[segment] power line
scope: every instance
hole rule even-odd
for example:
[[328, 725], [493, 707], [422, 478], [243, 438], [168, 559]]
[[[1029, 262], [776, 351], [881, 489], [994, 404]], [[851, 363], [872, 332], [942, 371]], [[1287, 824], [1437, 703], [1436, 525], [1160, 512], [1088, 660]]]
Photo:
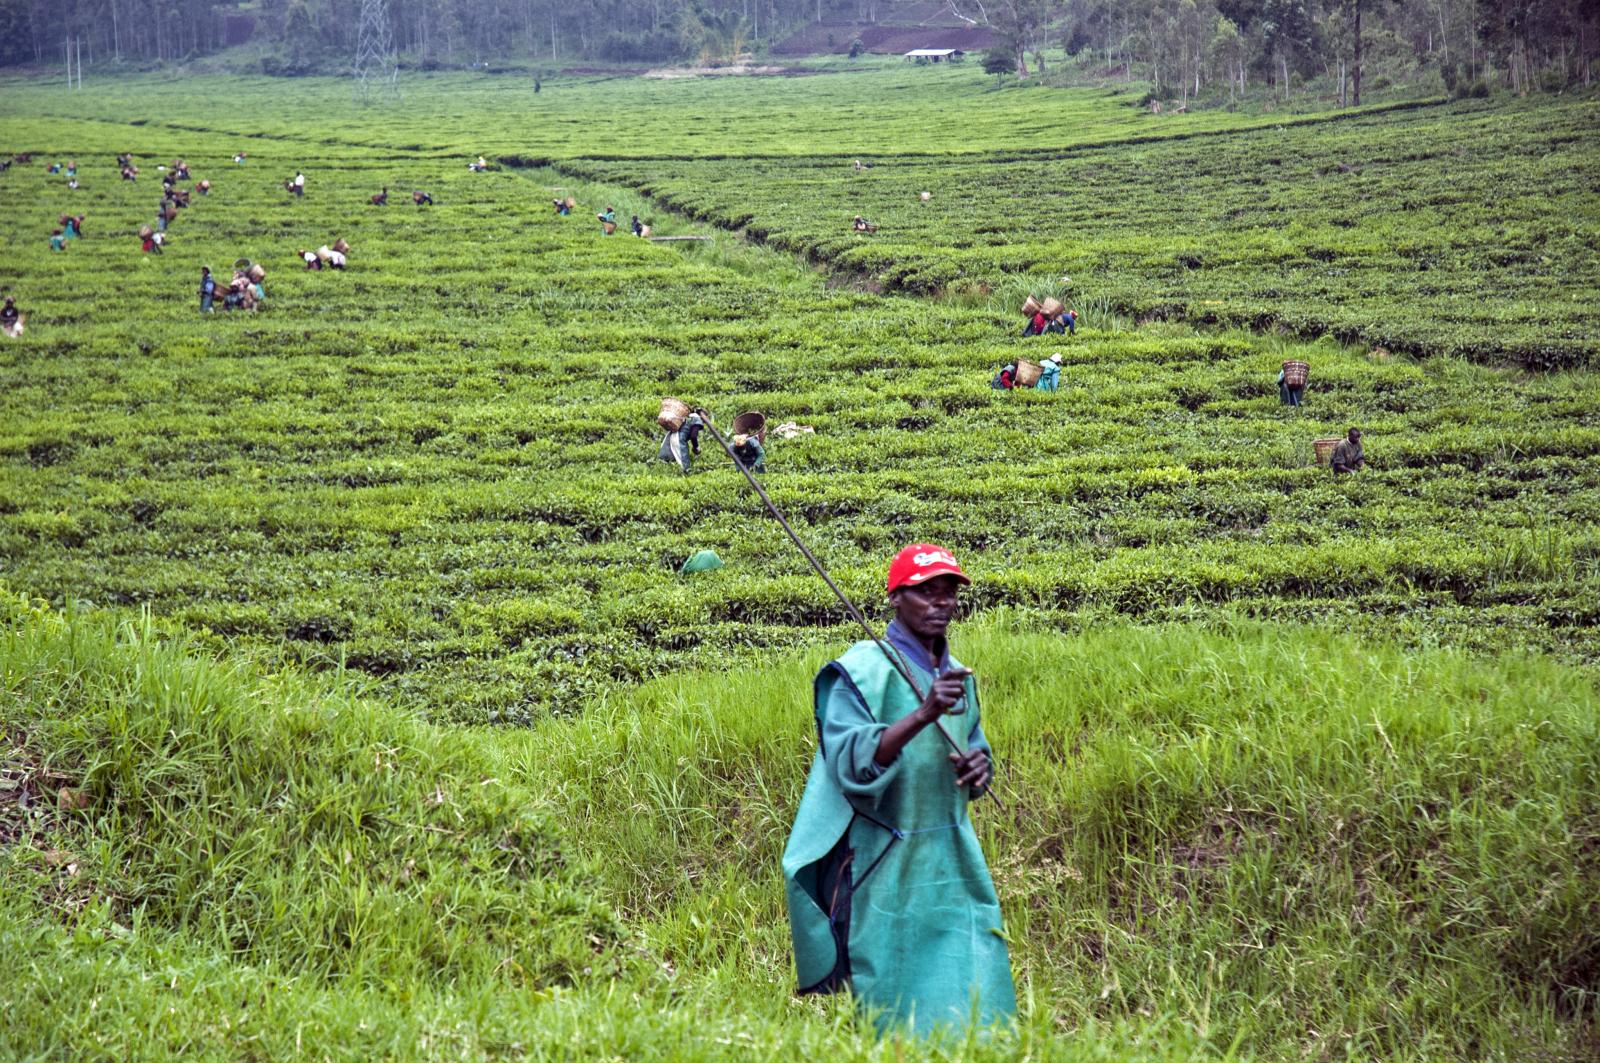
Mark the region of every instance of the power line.
[[399, 101], [397, 54], [386, 0], [362, 0], [356, 52], [352, 70], [357, 101], [363, 104], [372, 103], [374, 92], [381, 92], [385, 101]]

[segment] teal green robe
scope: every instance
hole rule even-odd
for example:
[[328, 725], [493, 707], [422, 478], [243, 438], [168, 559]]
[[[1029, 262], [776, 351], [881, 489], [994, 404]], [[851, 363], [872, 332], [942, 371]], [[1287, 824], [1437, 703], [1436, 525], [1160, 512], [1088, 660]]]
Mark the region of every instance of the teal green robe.
[[[880, 1028], [904, 1026], [919, 1034], [1009, 1021], [1015, 1012], [1015, 995], [996, 891], [967, 813], [969, 791], [956, 787], [947, 745], [934, 726], [922, 730], [886, 769], [873, 761], [879, 738], [888, 725], [916, 708], [919, 700], [873, 642], [861, 641], [823, 670], [814, 684], [819, 746], [782, 861], [800, 990], [826, 985], [840, 958], [828, 912], [839, 909], [837, 894], [824, 898], [823, 870], [842, 838], [853, 852], [841, 877], [854, 885], [849, 902], [846, 974], [855, 997], [879, 1015]], [[982, 735], [975, 683], [967, 680], [966, 712], [942, 718], [958, 743], [989, 749]], [[925, 691], [934, 678], [920, 661], [907, 661]]]

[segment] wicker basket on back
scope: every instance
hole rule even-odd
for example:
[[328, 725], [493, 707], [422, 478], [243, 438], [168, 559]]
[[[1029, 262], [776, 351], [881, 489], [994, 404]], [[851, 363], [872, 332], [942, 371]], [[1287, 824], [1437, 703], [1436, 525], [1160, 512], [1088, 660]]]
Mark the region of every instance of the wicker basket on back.
[[1030, 388], [1037, 384], [1042, 374], [1042, 367], [1024, 359], [1018, 359], [1015, 377], [1015, 387]]
[[350, 247], [343, 238], [338, 238], [332, 246], [332, 249], [342, 254], [348, 254]]
[[1023, 304], [1021, 310], [1023, 316], [1030, 317], [1042, 310], [1042, 306], [1034, 296], [1029, 295]]
[[1313, 444], [1316, 460], [1319, 465], [1327, 465], [1331, 463], [1332, 454], [1337, 446], [1342, 441], [1341, 437], [1314, 439]]
[[1062, 312], [1064, 306], [1059, 299], [1052, 297], [1044, 300], [1042, 307], [1043, 314], [1052, 319]]
[[606, 235], [611, 235], [615, 233], [617, 226], [615, 222], [607, 221], [603, 223], [603, 229]]
[[1303, 361], [1289, 360], [1282, 363], [1285, 385], [1290, 388], [1302, 388], [1306, 386], [1309, 376], [1309, 364]]
[[739, 414], [732, 422], [732, 434], [738, 434], [753, 435], [764, 442], [766, 433], [766, 420], [763, 414], [753, 411]]
[[663, 398], [657, 420], [659, 425], [668, 431], [676, 431], [681, 428], [690, 411], [689, 404], [675, 398]]

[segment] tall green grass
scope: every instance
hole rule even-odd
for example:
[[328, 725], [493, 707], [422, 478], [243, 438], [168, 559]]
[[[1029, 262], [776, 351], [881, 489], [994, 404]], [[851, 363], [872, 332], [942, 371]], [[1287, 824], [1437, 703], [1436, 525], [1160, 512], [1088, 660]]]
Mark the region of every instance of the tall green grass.
[[[0, 719], [7, 776], [39, 791], [42, 805], [1, 804], [0, 935], [10, 973], [0, 984], [0, 1055], [48, 1058], [277, 1057], [398, 1058], [887, 1058], [946, 1053], [966, 1058], [1585, 1058], [1593, 1052], [1600, 916], [1600, 699], [1586, 675], [1531, 656], [1478, 662], [1448, 651], [1408, 652], [1308, 628], [1242, 625], [1228, 632], [1155, 625], [1052, 635], [996, 611], [958, 633], [960, 651], [978, 670], [1007, 805], [975, 810], [1005, 909], [1023, 1007], [1019, 1032], [980, 1046], [878, 1043], [841, 1001], [794, 1001], [777, 861], [812, 750], [808, 682], [824, 651], [742, 670], [674, 676], [526, 731], [436, 730], [357, 697], [335, 679], [265, 674], [199, 657], [180, 641], [96, 614], [59, 615], [7, 598], [0, 627]], [[49, 803], [58, 786], [90, 795], [82, 810]]]

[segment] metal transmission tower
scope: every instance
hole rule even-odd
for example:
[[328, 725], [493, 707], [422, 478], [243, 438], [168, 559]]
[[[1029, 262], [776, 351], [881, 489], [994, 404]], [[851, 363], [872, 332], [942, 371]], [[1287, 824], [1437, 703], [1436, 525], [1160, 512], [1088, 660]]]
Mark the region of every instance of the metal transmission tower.
[[355, 92], [358, 102], [365, 104], [372, 102], [374, 91], [380, 91], [386, 101], [399, 101], [397, 54], [386, 0], [362, 0], [356, 54], [352, 71], [355, 83]]

